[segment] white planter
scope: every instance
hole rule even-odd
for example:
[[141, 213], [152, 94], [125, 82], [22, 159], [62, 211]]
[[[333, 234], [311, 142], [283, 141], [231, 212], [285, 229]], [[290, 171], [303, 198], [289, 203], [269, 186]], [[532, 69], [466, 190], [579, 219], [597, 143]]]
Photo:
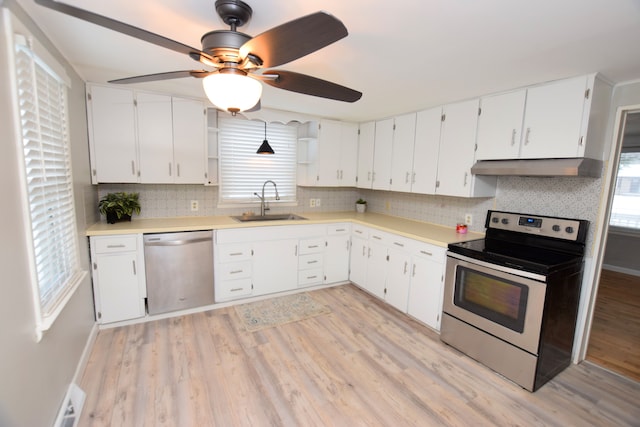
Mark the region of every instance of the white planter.
[[360, 204], [356, 203], [356, 211], [359, 213], [364, 213], [366, 210], [366, 204]]

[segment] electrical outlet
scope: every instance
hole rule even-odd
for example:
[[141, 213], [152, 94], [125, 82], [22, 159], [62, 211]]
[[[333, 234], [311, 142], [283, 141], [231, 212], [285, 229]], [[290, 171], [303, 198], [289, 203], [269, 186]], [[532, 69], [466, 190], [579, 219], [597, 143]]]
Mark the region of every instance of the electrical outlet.
[[315, 203], [316, 207], [321, 207], [321, 199], [319, 198], [317, 199], [316, 199]]
[[316, 199], [312, 199], [314, 198], [310, 199], [310, 206], [311, 208], [316, 207]]
[[471, 226], [473, 222], [472, 214], [468, 213], [466, 214], [465, 215], [465, 224], [469, 226]]
[[198, 200], [191, 200], [190, 203], [190, 208], [192, 212], [198, 211], [199, 209], [199, 204]]

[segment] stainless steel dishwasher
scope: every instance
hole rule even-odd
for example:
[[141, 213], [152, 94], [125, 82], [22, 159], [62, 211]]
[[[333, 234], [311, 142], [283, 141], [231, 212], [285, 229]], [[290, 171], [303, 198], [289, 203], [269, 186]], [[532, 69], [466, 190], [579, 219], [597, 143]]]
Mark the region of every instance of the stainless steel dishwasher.
[[144, 245], [145, 267], [147, 287], [147, 301], [149, 314], [156, 314], [207, 305], [214, 303], [213, 242], [213, 231], [194, 231], [144, 235]]

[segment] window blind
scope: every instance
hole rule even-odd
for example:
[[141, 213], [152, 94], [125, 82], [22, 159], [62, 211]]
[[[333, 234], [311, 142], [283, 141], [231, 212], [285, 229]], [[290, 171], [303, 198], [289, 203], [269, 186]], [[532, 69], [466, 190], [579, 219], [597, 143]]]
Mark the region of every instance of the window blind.
[[32, 261], [37, 284], [34, 288], [39, 304], [36, 309], [40, 331], [48, 329], [76, 287], [81, 276], [74, 205], [70, 147], [68, 135], [68, 123], [67, 88], [63, 81], [24, 44], [17, 43], [15, 53], [16, 74], [26, 187], [32, 242]]
[[[296, 153], [297, 130], [295, 126], [276, 123], [267, 123], [267, 139], [276, 154], [270, 155], [260, 155], [255, 153], [265, 138], [265, 123], [260, 121], [253, 121], [235, 117], [220, 117], [218, 121], [219, 160], [220, 164], [219, 203], [228, 205], [255, 202], [260, 201], [253, 193], [260, 194], [265, 181], [272, 180], [276, 183], [281, 202], [296, 202]], [[267, 200], [274, 203], [273, 188], [267, 188], [268, 194]]]

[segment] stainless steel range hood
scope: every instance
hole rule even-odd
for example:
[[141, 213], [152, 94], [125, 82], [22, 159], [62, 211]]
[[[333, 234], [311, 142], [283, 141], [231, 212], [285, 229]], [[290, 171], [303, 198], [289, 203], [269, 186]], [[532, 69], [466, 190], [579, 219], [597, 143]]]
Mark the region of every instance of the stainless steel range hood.
[[471, 169], [471, 173], [477, 175], [504, 176], [544, 176], [551, 177], [556, 176], [579, 177], [601, 177], [603, 161], [587, 158], [563, 158], [561, 159], [533, 159], [511, 160], [488, 160], [478, 161]]

